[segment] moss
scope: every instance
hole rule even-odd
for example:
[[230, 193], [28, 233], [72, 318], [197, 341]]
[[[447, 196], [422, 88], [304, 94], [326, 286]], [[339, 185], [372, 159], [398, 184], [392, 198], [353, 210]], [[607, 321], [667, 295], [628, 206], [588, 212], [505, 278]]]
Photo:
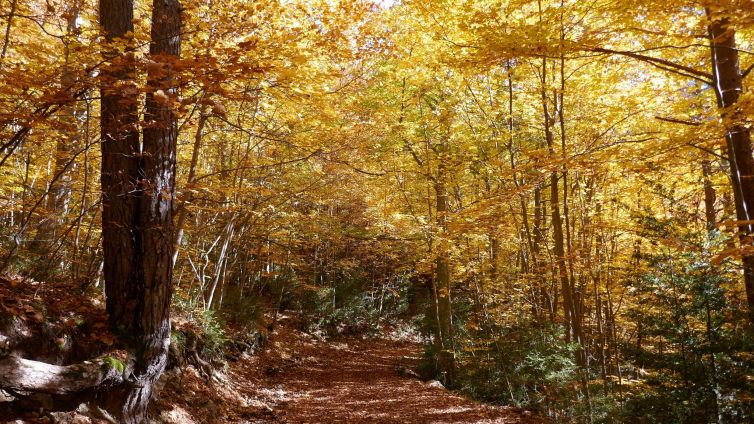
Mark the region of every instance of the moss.
[[171, 333], [171, 344], [175, 346], [179, 349], [183, 349], [185, 345], [186, 341], [186, 336], [182, 331], [178, 330], [173, 330]]
[[116, 370], [117, 372], [122, 374], [125, 370], [125, 365], [123, 362], [116, 358], [109, 356], [105, 356], [103, 359], [103, 363], [110, 367], [111, 368]]

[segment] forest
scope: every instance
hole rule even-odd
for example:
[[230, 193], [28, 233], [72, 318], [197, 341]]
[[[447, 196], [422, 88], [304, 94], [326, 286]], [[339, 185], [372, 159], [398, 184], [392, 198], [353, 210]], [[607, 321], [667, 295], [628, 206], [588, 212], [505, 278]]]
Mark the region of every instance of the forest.
[[16, 423], [561, 423], [754, 423], [754, 112], [754, 1], [743, 0], [1, 0], [0, 5], [0, 421]]

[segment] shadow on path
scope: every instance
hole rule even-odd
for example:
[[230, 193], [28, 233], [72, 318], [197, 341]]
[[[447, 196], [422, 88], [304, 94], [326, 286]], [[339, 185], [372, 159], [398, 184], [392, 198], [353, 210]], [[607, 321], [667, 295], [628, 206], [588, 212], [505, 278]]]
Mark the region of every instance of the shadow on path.
[[273, 343], [252, 364], [239, 362], [230, 369], [236, 380], [253, 380], [258, 383], [250, 395], [274, 404], [273, 413], [257, 422], [278, 423], [510, 423], [541, 422], [535, 417], [527, 417], [515, 409], [478, 403], [443, 389], [431, 388], [421, 381], [401, 374], [396, 365], [416, 365], [421, 348], [418, 344], [381, 340], [342, 339], [325, 343], [295, 330], [281, 329], [281, 333], [275, 335]]

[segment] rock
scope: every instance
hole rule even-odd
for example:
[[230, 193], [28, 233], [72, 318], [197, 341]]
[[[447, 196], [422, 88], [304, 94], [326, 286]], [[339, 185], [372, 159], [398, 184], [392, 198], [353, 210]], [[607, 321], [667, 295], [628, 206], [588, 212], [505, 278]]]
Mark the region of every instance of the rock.
[[398, 368], [398, 372], [404, 377], [419, 379], [421, 379], [419, 375], [417, 373], [410, 369], [405, 367], [399, 366]]
[[425, 381], [425, 385], [429, 388], [438, 389], [445, 389], [445, 388], [442, 383], [436, 380], [431, 380], [426, 382]]

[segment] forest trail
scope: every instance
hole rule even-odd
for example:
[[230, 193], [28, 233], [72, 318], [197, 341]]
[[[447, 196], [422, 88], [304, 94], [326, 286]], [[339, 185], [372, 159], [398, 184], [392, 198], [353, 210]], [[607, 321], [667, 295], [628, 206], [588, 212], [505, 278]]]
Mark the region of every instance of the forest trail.
[[[400, 371], [399, 366], [414, 366], [418, 361], [422, 346], [410, 342], [374, 339], [342, 338], [332, 341], [323, 341], [304, 333], [284, 327], [277, 331], [264, 351], [252, 356], [243, 358], [229, 366], [226, 387], [215, 394], [225, 398], [225, 405], [208, 404], [206, 397], [182, 393], [179, 399], [169, 399], [172, 405], [182, 403], [196, 422], [211, 419], [221, 422], [285, 423], [522, 423], [541, 422], [537, 418], [514, 408], [481, 404], [441, 388], [430, 388], [427, 384]], [[232, 405], [234, 399], [242, 398], [246, 405]], [[175, 414], [175, 421], [186, 421], [187, 417]]]

